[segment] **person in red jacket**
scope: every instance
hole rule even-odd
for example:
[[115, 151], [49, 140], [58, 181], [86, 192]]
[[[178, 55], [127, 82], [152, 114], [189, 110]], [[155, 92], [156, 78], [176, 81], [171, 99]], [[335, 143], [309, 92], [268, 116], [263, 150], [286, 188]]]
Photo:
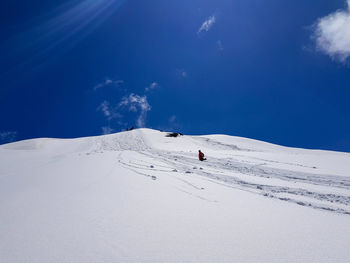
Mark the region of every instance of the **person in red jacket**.
[[199, 150], [199, 155], [198, 156], [200, 161], [203, 161], [207, 159], [205, 158], [204, 157], [204, 153], [200, 151], [202, 150]]

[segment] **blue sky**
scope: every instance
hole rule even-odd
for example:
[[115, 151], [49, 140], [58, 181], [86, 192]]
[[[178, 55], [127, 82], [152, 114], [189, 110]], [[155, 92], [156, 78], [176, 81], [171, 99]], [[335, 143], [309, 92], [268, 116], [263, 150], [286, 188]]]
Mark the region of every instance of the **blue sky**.
[[350, 47], [350, 14], [346, 0], [292, 1], [268, 0], [176, 0], [73, 0], [33, 1], [5, 0], [0, 2], [0, 143], [16, 140], [40, 137], [53, 137], [66, 138], [88, 136], [119, 131], [131, 126], [145, 127], [180, 131], [186, 134], [204, 134], [221, 133], [252, 138], [289, 146], [337, 150], [350, 152], [350, 69], [349, 65]]

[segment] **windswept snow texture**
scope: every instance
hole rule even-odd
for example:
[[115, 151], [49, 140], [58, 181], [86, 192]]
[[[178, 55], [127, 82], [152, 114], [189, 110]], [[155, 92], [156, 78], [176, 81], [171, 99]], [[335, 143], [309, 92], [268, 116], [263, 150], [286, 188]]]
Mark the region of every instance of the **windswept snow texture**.
[[[350, 154], [289, 148], [243, 138], [222, 135], [165, 137], [166, 133], [147, 129], [139, 129], [111, 135], [67, 140], [51, 139], [37, 139], [18, 142], [0, 146], [0, 262], [58, 263], [71, 262], [153, 262], [279, 262], [350, 262]], [[199, 148], [205, 153], [208, 161], [199, 162], [197, 156]]]

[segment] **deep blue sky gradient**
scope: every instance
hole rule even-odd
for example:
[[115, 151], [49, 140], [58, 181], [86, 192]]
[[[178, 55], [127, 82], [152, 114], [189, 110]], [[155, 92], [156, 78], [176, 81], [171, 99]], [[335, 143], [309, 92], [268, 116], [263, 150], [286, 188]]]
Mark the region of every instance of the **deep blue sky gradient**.
[[[152, 109], [147, 113], [146, 127], [161, 129], [175, 129], [187, 134], [205, 134], [220, 133], [253, 138], [288, 146], [346, 151], [350, 152], [350, 69], [348, 64], [335, 61], [316, 50], [312, 35], [312, 25], [320, 18], [345, 6], [343, 0], [295, 1], [265, 0], [179, 0], [175, 1], [163, 0], [115, 0], [116, 6], [106, 11], [80, 31], [67, 27], [46, 37], [48, 21], [81, 1], [37, 1], [4, 0], [0, 5], [0, 131], [16, 131], [18, 140], [39, 137], [53, 137], [66, 138], [99, 135], [103, 126], [110, 126], [115, 132], [135, 124], [138, 113], [126, 111], [117, 107], [122, 98], [132, 93], [142, 96], [146, 95]], [[108, 120], [98, 108], [103, 101], [108, 101], [124, 118]], [[214, 14], [217, 20], [208, 32], [197, 33], [203, 22]], [[94, 87], [107, 79], [124, 81], [122, 85], [110, 85], [94, 90]], [[160, 85], [147, 93], [144, 89], [154, 81]], [[219, 40], [222, 44], [222, 51], [217, 45]], [[68, 39], [64, 37], [74, 32]], [[84, 17], [79, 23], [86, 21]]]

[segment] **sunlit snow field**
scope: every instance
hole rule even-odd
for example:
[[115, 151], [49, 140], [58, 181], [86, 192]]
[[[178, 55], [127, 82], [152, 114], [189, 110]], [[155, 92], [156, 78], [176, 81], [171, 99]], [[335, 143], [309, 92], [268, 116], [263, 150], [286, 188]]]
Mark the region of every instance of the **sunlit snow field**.
[[[95, 262], [304, 262], [350, 262], [350, 153], [299, 149], [284, 147], [249, 139], [223, 135], [165, 137], [166, 133], [148, 129], [138, 129], [132, 131], [102, 136], [66, 140], [45, 138], [17, 142], [0, 146], [0, 262]], [[197, 156], [199, 148], [205, 153], [208, 160], [200, 163]]]

